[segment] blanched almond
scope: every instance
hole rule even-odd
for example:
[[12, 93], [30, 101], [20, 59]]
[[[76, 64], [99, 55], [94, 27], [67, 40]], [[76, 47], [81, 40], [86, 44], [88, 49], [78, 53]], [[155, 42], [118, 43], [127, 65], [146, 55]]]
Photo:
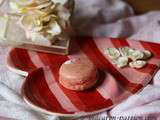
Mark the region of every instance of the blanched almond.
[[129, 58], [130, 58], [134, 61], [141, 59], [143, 59], [144, 55], [144, 53], [143, 52], [139, 50], [135, 50], [135, 51], [130, 54], [129, 53]]
[[133, 49], [126, 46], [127, 47], [123, 47], [119, 48], [119, 50], [122, 56], [128, 56], [134, 52], [134, 50]]
[[147, 62], [142, 60], [139, 60], [131, 62], [129, 64], [130, 67], [135, 68], [140, 68], [144, 67], [147, 63]]
[[115, 64], [116, 62], [117, 67], [121, 68], [127, 66], [128, 64], [128, 57], [122, 56], [123, 57], [119, 57], [116, 61]]
[[108, 56], [112, 59], [116, 59], [116, 58], [120, 57], [120, 51], [119, 53], [118, 49], [114, 48], [107, 48], [105, 51]]
[[143, 59], [147, 59], [151, 57], [152, 55], [152, 54], [149, 50], [145, 50], [143, 51], [144, 55]]

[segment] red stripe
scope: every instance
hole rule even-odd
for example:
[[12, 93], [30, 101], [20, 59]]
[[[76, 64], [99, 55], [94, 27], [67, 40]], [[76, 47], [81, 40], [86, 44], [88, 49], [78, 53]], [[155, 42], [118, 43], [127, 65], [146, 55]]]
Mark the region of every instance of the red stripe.
[[17, 53], [15, 49], [13, 49], [10, 54], [10, 58], [12, 61], [15, 67], [19, 69], [24, 69], [24, 67], [22, 67], [22, 62], [18, 57]]
[[[42, 69], [39, 69], [35, 71], [28, 75], [30, 76], [27, 77], [28, 83], [25, 87], [27, 88], [23, 89], [27, 91], [25, 92], [27, 96], [28, 98], [29, 96], [29, 100], [31, 100], [34, 104], [51, 111], [63, 113], [70, 113], [68, 112], [61, 107], [61, 106], [48, 87], [48, 86], [45, 80], [44, 74]], [[37, 97], [37, 93], [39, 94]], [[30, 93], [35, 93], [33, 94]], [[44, 103], [45, 100], [45, 105]], [[40, 95], [40, 99], [39, 97]]]
[[136, 69], [137, 71], [145, 73], [148, 73], [153, 76], [153, 75], [155, 72], [157, 68], [158, 70], [158, 66], [152, 64], [146, 63], [148, 64], [144, 67], [140, 69]]
[[124, 86], [125, 89], [133, 93], [137, 92], [137, 91], [143, 87], [141, 84], [137, 84], [131, 83], [123, 76], [118, 72], [110, 62], [106, 59], [105, 58], [98, 49], [96, 45], [92, 39], [90, 38], [86, 39], [84, 40], [86, 41], [82, 41], [82, 39], [79, 39], [79, 44], [81, 48], [87, 55], [100, 69], [109, 70], [109, 72], [117, 79], [117, 83], [118, 82], [123, 86]]
[[[147, 42], [141, 41], [140, 42], [145, 49], [151, 51], [153, 55], [152, 57], [159, 58], [160, 58], [160, 50], [159, 52], [160, 48], [159, 44]], [[149, 74], [154, 74], [156, 70], [157, 69], [160, 67], [155, 65], [151, 64], [146, 65], [150, 67], [150, 69], [154, 70], [153, 71], [149, 71], [146, 69], [142, 69], [140, 70], [146, 71], [151, 73]]]
[[62, 55], [50, 54], [42, 53], [38, 53], [38, 55], [40, 59], [43, 63], [44, 64], [47, 66], [51, 66], [51, 67], [55, 68], [59, 67], [58, 68], [67, 60], [68, 60], [67, 56]]
[[26, 50], [24, 49], [15, 48], [15, 50], [14, 48], [10, 54], [11, 60], [12, 60], [14, 65], [19, 69], [24, 70], [22, 71], [27, 71], [28, 72], [33, 70], [36, 69], [36, 68], [32, 62], [31, 61], [28, 55]]
[[125, 40], [121, 40], [117, 38], [118, 39], [114, 38], [111, 38], [112, 42], [115, 46], [117, 48], [127, 46], [129, 46], [128, 42]]
[[22, 67], [27, 67], [29, 71], [31, 71], [37, 68], [36, 67], [33, 63], [32, 63], [30, 58], [27, 52], [27, 50], [23, 49], [15, 48], [20, 50], [16, 50], [17, 53], [19, 58], [22, 62], [23, 64], [21, 65], [26, 65]]
[[[113, 105], [111, 100], [110, 99], [106, 100], [95, 90], [97, 89], [89, 90], [90, 91], [76, 92], [72, 91], [65, 88], [60, 85], [61, 88], [68, 97], [72, 99], [69, 100], [71, 100], [73, 104], [77, 106], [80, 110], [83, 110], [87, 112], [88, 111], [93, 111], [98, 109], [107, 108], [105, 107], [109, 106]], [[58, 83], [59, 74], [58, 76], [59, 69], [61, 65], [64, 61], [69, 60], [70, 59], [66, 56], [60, 56], [62, 57], [55, 55], [54, 57], [48, 56], [48, 58], [46, 58], [46, 57], [39, 54], [40, 57], [43, 62], [46, 63], [46, 60], [49, 64], [53, 64], [51, 68], [56, 80], [57, 80]], [[93, 100], [94, 101], [90, 101], [91, 97]], [[95, 104], [95, 101], [99, 103]], [[55, 64], [52, 63], [57, 63]], [[84, 105], [81, 104], [83, 103]], [[45, 59], [43, 59], [44, 57]], [[91, 102], [88, 102], [89, 101]]]

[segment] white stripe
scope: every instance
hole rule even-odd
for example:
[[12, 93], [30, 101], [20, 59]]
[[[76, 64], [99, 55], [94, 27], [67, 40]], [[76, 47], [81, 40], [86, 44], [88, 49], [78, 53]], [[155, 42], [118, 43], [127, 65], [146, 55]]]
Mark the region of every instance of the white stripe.
[[50, 89], [56, 98], [64, 109], [70, 112], [73, 112], [80, 111], [79, 109], [74, 106], [70, 100], [63, 92], [55, 80], [54, 76], [53, 76], [52, 72], [49, 67], [44, 67], [46, 68], [43, 68], [46, 81]]
[[45, 67], [45, 66], [40, 59], [37, 53], [33, 51], [28, 51], [28, 54], [32, 62], [37, 68], [44, 67]]
[[105, 87], [100, 87], [96, 89], [103, 98], [107, 100], [107, 99], [111, 99], [111, 96], [106, 92], [108, 92]]
[[[112, 77], [110, 80], [111, 75], [108, 73], [106, 73], [106, 75], [105, 79], [102, 84], [102, 86], [101, 84], [98, 88], [97, 86], [97, 91], [106, 99], [111, 98], [113, 102], [113, 97], [111, 96], [117, 94], [113, 91], [118, 91], [116, 90], [117, 88], [115, 87], [119, 86], [115, 84], [117, 84], [113, 79]], [[108, 87], [109, 84], [107, 83], [112, 82], [113, 83], [114, 82], [115, 83], [113, 88], [112, 89], [108, 89], [107, 85]], [[112, 94], [108, 94], [111, 93], [112, 92]]]
[[160, 59], [152, 58], [148, 60], [148, 63], [155, 65], [160, 66]]
[[102, 84], [103, 85], [101, 85], [97, 88], [97, 92], [98, 90], [102, 95], [103, 93], [103, 97], [109, 98], [115, 103], [121, 100], [125, 97], [130, 96], [128, 95], [132, 95], [133, 94], [125, 90], [124, 89], [121, 85], [119, 85], [115, 78], [109, 73], [106, 72], [106, 77]]
[[52, 73], [50, 68], [45, 66], [45, 64], [43, 64], [43, 63], [36, 52], [30, 51], [28, 53], [32, 62], [37, 68], [44, 67], [43, 69], [44, 71], [45, 79], [47, 83], [49, 88], [52, 92], [61, 105], [65, 110], [69, 112], [73, 112], [80, 111], [77, 107], [76, 109], [76, 105], [75, 107], [70, 100], [64, 93], [59, 86], [55, 80], [54, 75], [53, 77], [53, 73]]
[[130, 47], [137, 49], [144, 50], [145, 50], [145, 49], [139, 41], [127, 40], [128, 43]]

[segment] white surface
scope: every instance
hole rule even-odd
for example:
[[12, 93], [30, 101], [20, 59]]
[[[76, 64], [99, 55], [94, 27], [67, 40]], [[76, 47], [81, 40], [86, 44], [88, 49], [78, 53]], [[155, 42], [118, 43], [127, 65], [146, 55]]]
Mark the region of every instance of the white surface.
[[[119, 0], [76, 0], [76, 7], [75, 14], [73, 18], [73, 22], [79, 35], [85, 35], [114, 37], [130, 37], [130, 39], [143, 39], [147, 41], [152, 41], [160, 43], [160, 29], [158, 21], [160, 20], [160, 12], [152, 12], [144, 14], [145, 15], [135, 16], [133, 15], [133, 11], [131, 7]], [[48, 116], [30, 109], [24, 102], [21, 97], [20, 92], [21, 87], [23, 82], [23, 78], [16, 74], [9, 71], [6, 67], [5, 62], [6, 56], [8, 49], [0, 47], [0, 52], [0, 116], [8, 118], [24, 120], [54, 120], [59, 118], [55, 116]], [[136, 115], [147, 116], [151, 115], [158, 116], [160, 115], [160, 87], [158, 86], [160, 82], [160, 71], [154, 78], [154, 85], [149, 85], [141, 92], [131, 97], [111, 110], [110, 113], [106, 111], [100, 114], [86, 118], [80, 118], [86, 120], [100, 118], [108, 116], [109, 114], [115, 116]], [[1, 8], [3, 12], [7, 10], [6, 5]], [[6, 3], [9, 0], [5, 0]]]

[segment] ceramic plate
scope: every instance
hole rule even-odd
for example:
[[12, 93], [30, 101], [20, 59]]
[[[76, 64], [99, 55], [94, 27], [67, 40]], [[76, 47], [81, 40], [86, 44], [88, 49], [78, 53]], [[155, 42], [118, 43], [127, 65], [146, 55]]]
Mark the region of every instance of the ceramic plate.
[[[159, 69], [160, 50], [160, 45], [158, 44], [146, 42], [119, 39], [107, 38], [94, 39], [90, 38], [77, 38], [74, 43], [73, 42], [74, 47], [71, 46], [72, 49], [70, 55], [65, 56], [29, 51], [22, 49], [15, 48], [11, 50], [8, 56], [8, 67], [12, 68], [11, 70], [15, 72], [15, 70], [21, 71], [25, 72], [28, 76], [23, 88], [23, 93], [25, 101], [32, 107], [37, 110], [50, 114], [65, 116], [81, 116], [95, 113], [103, 111], [111, 108], [117, 104], [121, 102], [130, 96], [136, 93], [146, 86], [151, 80], [156, 71]], [[59, 84], [58, 79], [59, 75], [58, 74], [61, 64], [67, 60], [80, 57], [81, 56], [85, 56], [89, 59], [96, 65], [99, 70], [99, 81], [95, 87], [86, 91], [80, 92], [76, 92], [68, 90], [64, 88]], [[144, 68], [140, 69], [135, 69], [127, 67], [122, 69], [118, 68], [114, 65], [112, 65], [111, 61], [108, 57], [103, 51], [108, 47], [114, 47], [118, 48], [123, 46], [130, 46], [130, 47], [143, 50], [144, 49], [150, 50], [153, 54], [152, 58], [148, 60], [148, 64]], [[23, 73], [17, 72], [21, 75]]]
[[36, 70], [30, 73], [29, 74], [23, 86], [22, 93], [25, 101], [33, 108], [39, 111], [43, 112], [47, 114], [54, 115], [69, 117], [76, 117], [88, 115], [97, 113], [108, 109], [112, 107], [113, 107], [113, 103], [111, 99], [109, 97], [105, 97], [105, 99], [98, 91], [98, 89], [101, 89], [100, 84], [104, 83], [105, 84], [104, 80], [104, 76], [103, 72], [100, 78], [99, 77], [99, 81], [96, 86], [96, 87], [86, 90], [82, 92], [77, 92], [69, 90], [60, 85], [57, 78], [58, 77], [55, 73], [55, 69], [50, 67], [45, 67]]

